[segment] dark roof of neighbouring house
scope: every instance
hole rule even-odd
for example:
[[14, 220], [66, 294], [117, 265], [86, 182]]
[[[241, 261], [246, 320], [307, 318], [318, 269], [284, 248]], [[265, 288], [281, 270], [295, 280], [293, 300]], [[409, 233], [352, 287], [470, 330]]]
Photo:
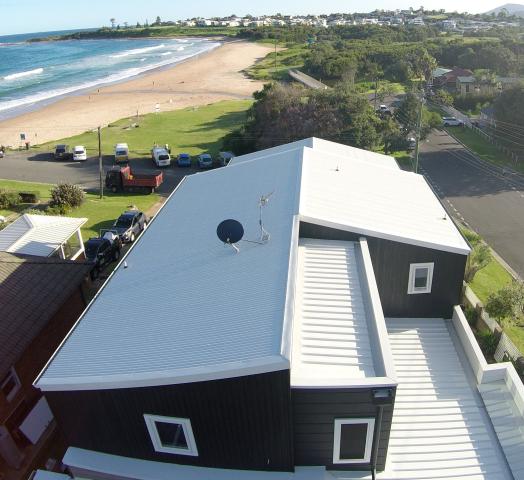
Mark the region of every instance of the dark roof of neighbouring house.
[[63, 304], [82, 282], [92, 267], [84, 263], [57, 259], [0, 252], [0, 379], [21, 356], [25, 350]]

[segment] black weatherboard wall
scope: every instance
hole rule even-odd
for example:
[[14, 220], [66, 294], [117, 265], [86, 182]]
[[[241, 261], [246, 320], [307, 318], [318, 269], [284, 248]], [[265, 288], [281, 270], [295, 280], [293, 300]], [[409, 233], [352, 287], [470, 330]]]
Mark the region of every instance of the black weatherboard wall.
[[[460, 303], [462, 285], [467, 256], [369, 236], [365, 236], [367, 240], [382, 306], [385, 317], [434, 317], [451, 318], [453, 306]], [[433, 280], [431, 293], [423, 294], [407, 294], [410, 264], [434, 262]], [[336, 240], [357, 241], [362, 235], [309, 223], [301, 222], [300, 227], [300, 237]]]
[[[295, 454], [295, 465], [300, 466], [314, 466], [323, 465], [330, 470], [364, 470], [369, 468], [369, 464], [333, 464], [334, 426], [335, 419], [367, 418], [373, 417], [378, 424], [378, 407], [373, 404], [372, 389], [367, 388], [359, 389], [351, 389], [292, 389], [293, 421], [293, 430]], [[387, 454], [393, 410], [393, 405], [384, 407], [379, 438], [377, 463], [376, 467], [378, 471], [384, 470]], [[395, 388], [393, 390], [392, 404], [394, 401]]]
[[[294, 464], [292, 440], [289, 370], [228, 379], [167, 386], [88, 391], [46, 392], [46, 397], [70, 446], [141, 459], [175, 463], [223, 468], [292, 471]], [[195, 457], [155, 452], [153, 448], [143, 417], [144, 413], [190, 419], [199, 455]]]

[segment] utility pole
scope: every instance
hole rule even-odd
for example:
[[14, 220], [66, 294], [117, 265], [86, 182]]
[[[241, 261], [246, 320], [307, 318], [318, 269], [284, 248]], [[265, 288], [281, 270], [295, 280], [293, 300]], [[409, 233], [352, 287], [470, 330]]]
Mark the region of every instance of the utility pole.
[[101, 128], [102, 127], [98, 126], [98, 148], [99, 170], [99, 198], [102, 199], [103, 197], [103, 164], [102, 160], [101, 141]]
[[419, 157], [419, 146], [421, 134], [421, 129], [422, 111], [424, 98], [423, 93], [421, 90], [420, 95], [420, 101], [418, 114], [417, 125], [416, 137], [415, 158], [415, 173], [418, 173]]
[[375, 80], [375, 91], [374, 102], [374, 106], [375, 112], [377, 109], [377, 103], [378, 85], [378, 77], [376, 77]]

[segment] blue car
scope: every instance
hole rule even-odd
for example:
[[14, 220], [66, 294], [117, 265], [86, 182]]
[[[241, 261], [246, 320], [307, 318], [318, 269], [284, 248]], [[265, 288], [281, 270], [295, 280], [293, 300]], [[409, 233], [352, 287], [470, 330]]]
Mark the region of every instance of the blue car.
[[178, 155], [177, 161], [177, 165], [180, 167], [190, 167], [191, 165], [191, 158], [189, 154], [185, 153], [182, 153]]
[[200, 169], [211, 168], [212, 168], [213, 164], [213, 160], [210, 154], [204, 153], [206, 154], [200, 154], [198, 157], [198, 165]]

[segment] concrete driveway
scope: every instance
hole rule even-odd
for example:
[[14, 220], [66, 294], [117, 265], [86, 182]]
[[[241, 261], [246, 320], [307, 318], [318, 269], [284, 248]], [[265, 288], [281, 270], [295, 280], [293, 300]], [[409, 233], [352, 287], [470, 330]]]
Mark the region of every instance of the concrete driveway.
[[[73, 183], [81, 186], [86, 189], [98, 189], [99, 183], [98, 157], [90, 157], [84, 162], [60, 161], [54, 160], [52, 153], [38, 153], [30, 151], [21, 152], [7, 152], [5, 157], [0, 160], [0, 178], [14, 180], [49, 183], [55, 184], [61, 182]], [[158, 190], [160, 194], [167, 195], [171, 192], [185, 175], [197, 172], [197, 168], [180, 168], [173, 164], [169, 167], [157, 168], [150, 157], [137, 159], [132, 159], [130, 163], [133, 170], [144, 172], [163, 171], [164, 175], [164, 182]], [[113, 156], [106, 156], [103, 160], [104, 171], [110, 168], [113, 164]]]
[[463, 220], [482, 235], [493, 248], [520, 276], [524, 278], [524, 178], [520, 175], [512, 175], [505, 173], [499, 168], [481, 160], [466, 149], [444, 131], [435, 131], [421, 145], [420, 172], [426, 176], [440, 197], [444, 199], [444, 203], [450, 214]]

